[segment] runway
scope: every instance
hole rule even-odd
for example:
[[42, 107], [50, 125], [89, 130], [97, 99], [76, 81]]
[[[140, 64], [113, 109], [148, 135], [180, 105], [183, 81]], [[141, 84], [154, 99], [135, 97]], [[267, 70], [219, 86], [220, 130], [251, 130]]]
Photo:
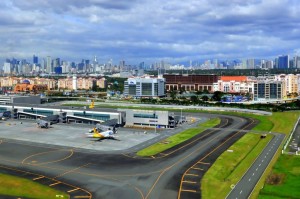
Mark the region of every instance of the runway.
[[[222, 131], [222, 129], [236, 129], [247, 130], [253, 128], [257, 123], [257, 121], [250, 119], [231, 116], [221, 116], [222, 122], [216, 129], [207, 130], [192, 139], [185, 142], [176, 147], [150, 158], [141, 158], [134, 155], [134, 151], [130, 150], [126, 150], [117, 154], [105, 154], [98, 151], [91, 153], [76, 150], [71, 147], [64, 148], [45, 145], [43, 146], [32, 143], [24, 142], [12, 142], [0, 138], [0, 157], [1, 165], [0, 170], [6, 172], [15, 169], [32, 173], [37, 182], [44, 179], [52, 179], [56, 181], [49, 180], [44, 183], [50, 186], [59, 189], [67, 184], [71, 187], [65, 188], [71, 193], [71, 198], [130, 198], [134, 199], [175, 198], [201, 198], [200, 182], [203, 175], [221, 153], [247, 132], [246, 131], [228, 130]], [[37, 176], [42, 177], [39, 180]]]

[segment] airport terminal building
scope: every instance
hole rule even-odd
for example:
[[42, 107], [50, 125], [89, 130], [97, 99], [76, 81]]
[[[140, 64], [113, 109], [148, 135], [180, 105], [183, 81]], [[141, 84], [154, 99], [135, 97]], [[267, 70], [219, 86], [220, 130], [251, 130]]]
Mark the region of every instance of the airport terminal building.
[[11, 117], [15, 119], [34, 119], [57, 115], [59, 116], [60, 122], [77, 123], [95, 124], [100, 123], [110, 125], [118, 124], [119, 125], [125, 125], [125, 112], [109, 112], [105, 111], [105, 112], [93, 110], [86, 110], [64, 109], [50, 108], [38, 107], [14, 106], [0, 105], [0, 112], [11, 111]]

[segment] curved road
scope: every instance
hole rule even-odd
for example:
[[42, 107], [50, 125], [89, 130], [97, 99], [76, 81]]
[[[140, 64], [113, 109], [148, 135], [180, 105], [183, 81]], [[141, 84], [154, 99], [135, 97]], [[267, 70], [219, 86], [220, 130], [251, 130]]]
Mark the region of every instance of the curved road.
[[[137, 158], [132, 151], [121, 154], [104, 154], [97, 152], [90, 154], [73, 148], [54, 148], [51, 146], [42, 147], [27, 143], [11, 143], [5, 140], [1, 140], [0, 145], [0, 151], [1, 171], [26, 176], [36, 181], [67, 192], [71, 195], [71, 198], [134, 198], [140, 199], [161, 198], [200, 198], [201, 194], [199, 189], [202, 176], [213, 163], [217, 157], [237, 140], [247, 132], [242, 130], [249, 130], [258, 123], [254, 120], [232, 116], [221, 116], [223, 122], [215, 129], [208, 130], [174, 148], [149, 158]], [[231, 130], [229, 129], [242, 129], [240, 130]]]

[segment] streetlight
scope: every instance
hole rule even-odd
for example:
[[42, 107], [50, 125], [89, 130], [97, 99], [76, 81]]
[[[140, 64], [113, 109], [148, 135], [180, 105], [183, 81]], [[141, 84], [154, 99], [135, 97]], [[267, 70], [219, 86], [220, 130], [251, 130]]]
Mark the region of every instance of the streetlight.
[[180, 122], [182, 125], [182, 108], [180, 108], [181, 112], [180, 118]]
[[153, 116], [153, 120], [152, 120], [154, 123], [155, 129], [155, 133], [157, 133], [157, 125], [158, 119], [156, 114], [156, 110], [154, 110]]
[[157, 124], [156, 115], [156, 111], [154, 111], [154, 115], [155, 127], [155, 135], [157, 132], [157, 128], [156, 130]]

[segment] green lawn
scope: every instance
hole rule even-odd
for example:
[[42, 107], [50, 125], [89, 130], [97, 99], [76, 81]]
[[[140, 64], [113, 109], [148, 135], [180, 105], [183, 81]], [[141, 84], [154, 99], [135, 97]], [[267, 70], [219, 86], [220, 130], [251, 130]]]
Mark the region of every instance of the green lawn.
[[213, 118], [208, 121], [198, 125], [198, 127], [188, 129], [175, 135], [171, 136], [168, 138], [160, 142], [150, 146], [138, 152], [137, 155], [142, 156], [150, 156], [155, 155], [166, 150], [183, 142], [201, 133], [208, 128], [214, 127], [220, 123], [220, 119], [218, 118]]
[[19, 197], [34, 198], [56, 198], [56, 195], [61, 195], [65, 196], [62, 198], [69, 198], [69, 195], [65, 194], [64, 192], [58, 191], [49, 187], [49, 186], [42, 185], [40, 184], [27, 179], [22, 178], [0, 173], [0, 195], [14, 196]]
[[204, 176], [202, 180], [202, 198], [212, 199], [215, 198], [225, 198], [231, 189], [230, 186], [237, 183], [242, 175], [246, 172], [248, 168], [253, 162], [273, 136], [269, 135], [264, 139], [261, 139], [259, 134], [249, 133], [245, 135], [227, 150], [232, 150], [232, 152], [227, 151], [222, 154], [212, 166]]
[[275, 165], [265, 184], [259, 195], [259, 199], [278, 198], [284, 199], [285, 198], [300, 198], [300, 157], [298, 156], [285, 155], [281, 155]]

